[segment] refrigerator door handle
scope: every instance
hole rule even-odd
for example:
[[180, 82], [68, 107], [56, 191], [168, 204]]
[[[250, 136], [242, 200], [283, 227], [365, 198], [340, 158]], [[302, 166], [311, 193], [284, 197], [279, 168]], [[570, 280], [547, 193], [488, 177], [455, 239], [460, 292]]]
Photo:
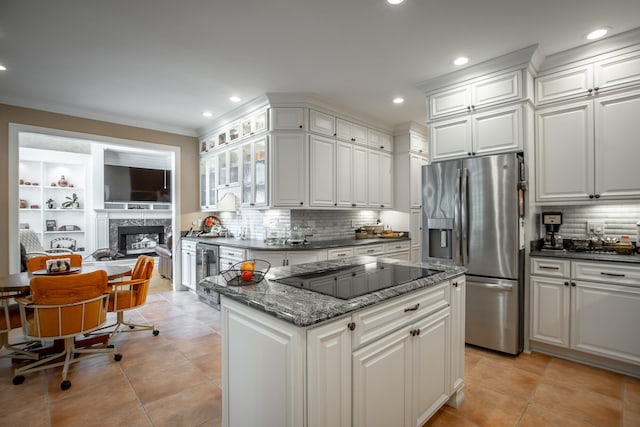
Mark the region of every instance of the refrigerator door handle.
[[513, 285], [511, 284], [502, 284], [490, 283], [486, 283], [482, 282], [484, 283], [472, 283], [471, 286], [475, 286], [475, 287], [488, 289], [498, 291], [505, 291], [512, 292], [513, 290]]
[[468, 168], [462, 168], [461, 185], [461, 192], [460, 190], [461, 197], [461, 231], [462, 261], [461, 265], [467, 265], [469, 261], [468, 242], [468, 187], [467, 183], [468, 179]]
[[456, 182], [456, 186], [454, 194], [454, 209], [453, 234], [453, 256], [455, 264], [460, 266], [463, 265], [461, 257], [461, 246], [460, 223], [460, 219], [461, 214], [460, 209], [460, 196], [461, 190], [460, 186], [461, 180], [461, 170], [459, 167], [457, 170]]

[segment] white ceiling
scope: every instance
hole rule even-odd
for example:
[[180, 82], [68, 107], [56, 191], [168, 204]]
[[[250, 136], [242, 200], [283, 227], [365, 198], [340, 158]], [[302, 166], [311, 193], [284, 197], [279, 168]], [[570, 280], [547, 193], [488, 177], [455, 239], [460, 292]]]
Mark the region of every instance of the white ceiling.
[[[216, 117], [236, 107], [227, 98], [236, 94], [246, 101], [269, 92], [304, 93], [388, 127], [408, 121], [426, 121], [425, 97], [416, 85], [428, 79], [454, 70], [451, 60], [462, 53], [471, 56], [470, 65], [538, 43], [544, 56], [586, 43], [583, 35], [600, 26], [610, 26], [614, 35], [640, 26], [640, 0], [407, 0], [399, 6], [391, 6], [384, 0], [69, 0], [1, 0], [0, 5], [0, 63], [9, 69], [0, 73], [0, 102], [193, 135], [206, 129], [211, 120], [200, 115], [207, 109]], [[405, 104], [392, 105], [393, 96], [405, 96]]]

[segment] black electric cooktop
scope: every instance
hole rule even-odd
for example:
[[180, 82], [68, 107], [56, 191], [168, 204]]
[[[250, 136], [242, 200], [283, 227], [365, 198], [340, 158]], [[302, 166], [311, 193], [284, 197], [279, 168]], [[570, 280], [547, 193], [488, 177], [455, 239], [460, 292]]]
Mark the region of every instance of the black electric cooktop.
[[271, 280], [284, 284], [328, 295], [342, 299], [349, 299], [376, 291], [405, 283], [442, 272], [438, 270], [379, 262], [368, 263], [329, 269], [290, 276]]

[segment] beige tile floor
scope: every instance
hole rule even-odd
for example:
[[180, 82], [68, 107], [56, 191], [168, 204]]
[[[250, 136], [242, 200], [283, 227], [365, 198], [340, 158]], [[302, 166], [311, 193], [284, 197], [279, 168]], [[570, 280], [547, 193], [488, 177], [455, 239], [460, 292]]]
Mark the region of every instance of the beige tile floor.
[[[220, 317], [218, 312], [199, 302], [193, 294], [186, 292], [173, 293], [167, 280], [155, 279], [146, 306], [126, 315], [136, 320], [153, 322], [161, 332], [156, 338], [149, 331], [124, 334], [114, 342], [124, 358], [118, 363], [107, 357], [99, 357], [72, 365], [69, 377], [73, 386], [64, 392], [59, 389], [60, 368], [28, 375], [23, 385], [13, 386], [11, 364], [6, 358], [0, 361], [0, 426], [219, 426], [221, 421]], [[640, 380], [539, 354], [522, 354], [516, 358], [467, 346], [465, 361], [465, 402], [457, 409], [444, 407], [428, 422], [426, 426], [621, 426], [625, 427], [640, 426]]]

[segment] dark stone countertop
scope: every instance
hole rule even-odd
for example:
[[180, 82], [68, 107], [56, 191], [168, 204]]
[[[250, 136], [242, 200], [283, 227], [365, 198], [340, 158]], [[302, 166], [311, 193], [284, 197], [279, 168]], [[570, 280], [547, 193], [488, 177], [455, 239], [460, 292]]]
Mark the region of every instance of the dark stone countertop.
[[[269, 271], [266, 280], [254, 285], [240, 286], [228, 286], [221, 276], [208, 277], [199, 282], [199, 286], [216, 291], [236, 301], [298, 326], [305, 327], [353, 312], [417, 290], [430, 287], [465, 273], [466, 269], [461, 267], [422, 263], [416, 264], [394, 259], [359, 256], [344, 259], [303, 264], [274, 268]], [[325, 269], [372, 262], [382, 260], [389, 263], [417, 266], [439, 270], [443, 272], [431, 276], [345, 300], [307, 290], [285, 285], [269, 280], [297, 274], [306, 273]]]
[[531, 257], [536, 257], [557, 258], [573, 260], [582, 260], [602, 262], [614, 262], [638, 264], [640, 265], [640, 255], [636, 254], [629, 255], [601, 253], [580, 252], [564, 250], [533, 250], [529, 253]]
[[342, 247], [359, 246], [377, 244], [391, 243], [410, 240], [410, 237], [404, 237], [397, 238], [383, 238], [355, 239], [355, 237], [346, 239], [312, 241], [308, 244], [291, 245], [287, 244], [283, 245], [266, 245], [263, 240], [253, 239], [242, 240], [234, 238], [210, 237], [183, 237], [183, 239], [220, 246], [226, 246], [244, 249], [280, 251], [294, 251], [315, 250], [328, 249]]

